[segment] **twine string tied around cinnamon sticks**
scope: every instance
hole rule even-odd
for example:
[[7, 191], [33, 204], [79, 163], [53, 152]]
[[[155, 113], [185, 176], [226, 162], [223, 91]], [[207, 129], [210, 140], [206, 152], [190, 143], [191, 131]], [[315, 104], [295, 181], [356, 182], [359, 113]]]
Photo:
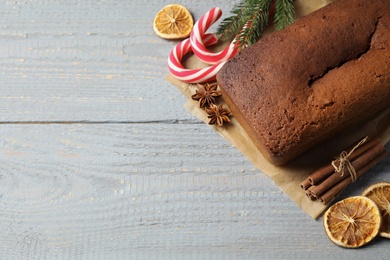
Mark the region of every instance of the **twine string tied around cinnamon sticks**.
[[[304, 190], [307, 197], [312, 200], [316, 200], [326, 205], [330, 203], [335, 197], [351, 183], [352, 183], [361, 175], [373, 167], [389, 154], [388, 153], [382, 142], [377, 138], [370, 140], [366, 137], [357, 144], [353, 144], [350, 148], [345, 149], [346, 152], [342, 152], [338, 159], [336, 159], [318, 169], [308, 176], [301, 184], [301, 188]], [[350, 174], [344, 174], [344, 170], [348, 170]]]
[[[341, 173], [340, 177], [344, 177], [345, 168], [350, 174], [352, 182], [356, 181], [357, 177], [357, 175], [356, 171], [351, 162], [349, 158], [354, 151], [362, 145], [368, 140], [368, 136], [364, 138], [355, 146], [348, 152], [344, 151], [342, 151], [337, 159], [332, 161], [331, 163], [337, 173]], [[337, 166], [336, 164], [338, 161], [339, 165]]]

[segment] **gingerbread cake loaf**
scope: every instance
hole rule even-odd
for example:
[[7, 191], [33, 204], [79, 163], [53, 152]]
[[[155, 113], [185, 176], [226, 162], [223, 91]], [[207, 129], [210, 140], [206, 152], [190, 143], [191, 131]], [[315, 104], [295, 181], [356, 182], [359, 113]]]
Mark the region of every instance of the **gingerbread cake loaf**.
[[262, 153], [271, 163], [279, 165], [287, 162], [313, 147], [342, 131], [368, 120], [390, 106], [390, 0], [338, 0], [298, 20], [287, 28], [264, 37], [258, 42], [245, 49], [224, 65], [217, 77], [223, 96], [233, 115], [241, 124]]

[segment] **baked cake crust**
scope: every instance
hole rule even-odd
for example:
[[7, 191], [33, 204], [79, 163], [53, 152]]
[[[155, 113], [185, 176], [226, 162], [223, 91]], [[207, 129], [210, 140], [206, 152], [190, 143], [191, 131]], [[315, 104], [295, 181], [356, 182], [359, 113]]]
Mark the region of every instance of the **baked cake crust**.
[[226, 102], [233, 114], [248, 133], [265, 158], [274, 164], [280, 165], [285, 163], [323, 141], [348, 128], [358, 124], [372, 117], [384, 109], [390, 107], [390, 0], [338, 0], [298, 20], [284, 30], [270, 34], [255, 44], [245, 49], [228, 62], [216, 76]]

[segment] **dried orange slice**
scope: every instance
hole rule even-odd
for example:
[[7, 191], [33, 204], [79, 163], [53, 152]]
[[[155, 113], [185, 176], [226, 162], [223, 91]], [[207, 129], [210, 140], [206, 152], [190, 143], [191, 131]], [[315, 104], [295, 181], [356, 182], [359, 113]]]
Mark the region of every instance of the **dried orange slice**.
[[162, 8], [157, 14], [154, 20], [153, 25], [153, 29], [156, 34], [160, 37], [166, 39], [180, 39], [188, 37], [193, 27], [194, 22], [191, 14], [185, 6], [178, 4], [171, 4]]
[[355, 197], [350, 197], [338, 202], [330, 207], [325, 213], [323, 222], [326, 233], [330, 240], [337, 245], [348, 248], [356, 248], [364, 245], [372, 240], [379, 232], [381, 224], [381, 217], [379, 209], [375, 203], [369, 198], [362, 196], [353, 196]]
[[379, 235], [383, 237], [390, 238], [390, 183], [388, 182], [379, 182], [381, 183], [374, 184], [370, 186], [364, 191], [363, 191], [362, 195], [367, 197], [374, 201], [380, 210], [381, 211], [382, 221], [382, 225], [380, 230]]

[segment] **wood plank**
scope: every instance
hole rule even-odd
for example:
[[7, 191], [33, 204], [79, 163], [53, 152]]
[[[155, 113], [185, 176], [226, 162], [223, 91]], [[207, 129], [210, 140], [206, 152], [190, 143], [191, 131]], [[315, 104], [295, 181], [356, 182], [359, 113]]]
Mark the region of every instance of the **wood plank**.
[[[151, 22], [155, 14], [169, 2], [144, 0], [137, 1], [19, 0], [3, 2], [0, 12], [0, 259], [247, 259], [336, 258], [349, 259], [370, 258], [374, 254], [379, 259], [388, 259], [388, 241], [381, 238], [359, 251], [345, 250], [335, 246], [326, 238], [320, 221], [314, 221], [303, 213], [263, 174], [225, 140], [182, 108], [185, 101], [180, 92], [162, 79], [167, 74], [166, 57], [176, 42], [159, 39], [151, 31]], [[390, 161], [388, 157], [347, 190], [341, 197], [359, 194], [368, 184], [379, 181], [389, 181]], [[211, 0], [205, 1], [182, 0], [197, 19], [212, 6], [219, 6], [227, 13], [236, 1]]]
[[[21, 1], [8, 2], [0, 9], [0, 75], [2, 79], [0, 85], [0, 122], [53, 121], [82, 121], [97, 122], [106, 121], [136, 122], [174, 120], [195, 120], [192, 116], [181, 108], [185, 100], [179, 92], [162, 78], [168, 74], [167, 59], [169, 52], [177, 42], [162, 40], [153, 33], [152, 26], [153, 18], [164, 5], [169, 4], [164, 1], [123, 1], [119, 0], [105, 1]], [[189, 1], [180, 1], [190, 9], [196, 19], [213, 6], [219, 6], [225, 10], [230, 10], [232, 4], [225, 1]]]
[[[350, 259], [356, 257], [368, 259], [373, 253], [381, 259], [387, 258], [388, 244], [384, 239], [377, 239], [363, 250], [354, 251], [342, 249], [332, 244], [325, 235], [321, 221], [314, 221], [302, 212], [263, 174], [257, 170], [233, 147], [204, 124], [84, 124], [58, 125], [54, 124], [36, 125], [0, 125], [0, 231], [0, 259], [151, 259], [186, 259], [193, 258], [254, 259], [329, 258], [336, 257]], [[351, 187], [343, 196], [358, 194], [371, 182], [389, 180], [390, 157], [388, 157]]]

